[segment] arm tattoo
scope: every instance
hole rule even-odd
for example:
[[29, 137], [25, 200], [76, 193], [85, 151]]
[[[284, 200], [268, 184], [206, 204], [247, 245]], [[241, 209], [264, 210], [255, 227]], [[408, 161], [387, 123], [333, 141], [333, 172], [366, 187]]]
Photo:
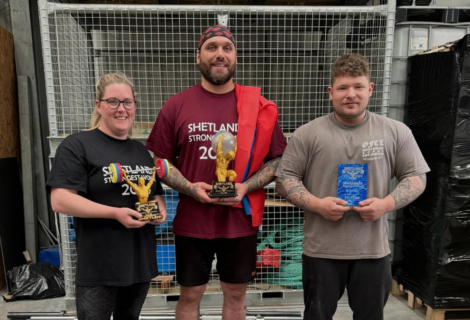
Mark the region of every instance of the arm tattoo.
[[279, 176], [276, 180], [276, 191], [283, 197], [288, 201], [298, 207], [305, 210], [314, 196], [304, 187], [300, 180], [293, 178], [279, 178]]
[[395, 205], [395, 210], [399, 209], [407, 205], [416, 199], [424, 191], [426, 184], [426, 174], [422, 174], [418, 176], [408, 177], [400, 181], [399, 183], [390, 195], [394, 199]]
[[244, 183], [248, 185], [248, 189], [247, 193], [262, 188], [274, 180], [275, 177], [274, 174], [279, 164], [281, 156], [276, 158], [272, 159], [267, 162], [251, 177]]
[[198, 185], [194, 186], [183, 176], [179, 170], [172, 166], [171, 169], [171, 174], [166, 177], [161, 179], [164, 183], [173, 189], [179, 192], [183, 193], [192, 197], [197, 200], [199, 200], [197, 193], [199, 187]]

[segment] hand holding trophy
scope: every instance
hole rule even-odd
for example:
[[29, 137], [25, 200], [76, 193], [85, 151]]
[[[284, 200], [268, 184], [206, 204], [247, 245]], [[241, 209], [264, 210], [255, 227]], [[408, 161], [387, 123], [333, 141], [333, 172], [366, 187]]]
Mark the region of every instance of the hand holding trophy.
[[170, 171], [170, 166], [167, 160], [157, 160], [157, 167], [153, 167], [153, 173], [150, 181], [145, 186], [145, 181], [143, 177], [138, 177], [138, 185], [137, 185], [130, 181], [125, 170], [121, 166], [119, 163], [112, 163], [108, 166], [111, 173], [111, 183], [119, 183], [125, 180], [135, 192], [138, 198], [138, 202], [135, 205], [138, 212], [142, 214], [142, 217], [137, 220], [142, 221], [161, 219], [162, 217], [159, 210], [158, 204], [155, 200], [148, 201], [148, 198], [152, 184], [155, 180], [155, 175], [157, 171], [160, 178], [167, 177]]
[[236, 171], [227, 169], [230, 161], [234, 160], [237, 150], [236, 139], [229, 131], [220, 131], [214, 135], [211, 141], [212, 147], [216, 152], [216, 168], [215, 173], [218, 180], [217, 182], [212, 182], [212, 189], [209, 195], [210, 198], [217, 198], [236, 197], [235, 185], [234, 181], [237, 176]]

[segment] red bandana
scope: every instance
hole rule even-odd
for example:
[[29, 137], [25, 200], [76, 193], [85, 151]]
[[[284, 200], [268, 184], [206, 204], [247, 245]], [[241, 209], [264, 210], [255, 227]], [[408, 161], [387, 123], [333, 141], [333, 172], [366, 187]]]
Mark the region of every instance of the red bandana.
[[208, 28], [203, 32], [201, 36], [199, 41], [198, 48], [200, 50], [204, 42], [213, 37], [219, 36], [224, 37], [228, 39], [235, 45], [235, 40], [233, 35], [232, 34], [225, 26], [221, 25], [217, 25]]

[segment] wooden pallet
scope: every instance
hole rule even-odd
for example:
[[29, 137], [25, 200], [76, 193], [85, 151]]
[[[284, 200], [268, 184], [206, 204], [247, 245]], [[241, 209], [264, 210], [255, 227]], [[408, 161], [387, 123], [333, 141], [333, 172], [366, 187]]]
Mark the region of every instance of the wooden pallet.
[[[444, 320], [450, 318], [446, 318], [446, 312], [470, 311], [470, 309], [433, 309], [432, 307], [428, 306], [419, 298], [413, 293], [405, 288], [395, 280], [392, 280], [392, 295], [399, 297], [400, 296], [407, 296], [408, 303], [408, 307], [412, 309], [422, 308], [426, 308], [426, 320]], [[461, 319], [464, 320], [470, 320], [470, 319]]]
[[457, 43], [458, 43], [458, 39], [457, 41], [446, 42], [445, 44], [441, 45], [435, 46], [427, 50], [420, 51], [415, 55], [420, 55], [438, 52], [446, 52], [450, 51], [453, 46]]
[[170, 283], [174, 281], [174, 277], [173, 275], [165, 276], [160, 275], [152, 279], [151, 281], [156, 282], [161, 290], [162, 293], [169, 293], [170, 289]]

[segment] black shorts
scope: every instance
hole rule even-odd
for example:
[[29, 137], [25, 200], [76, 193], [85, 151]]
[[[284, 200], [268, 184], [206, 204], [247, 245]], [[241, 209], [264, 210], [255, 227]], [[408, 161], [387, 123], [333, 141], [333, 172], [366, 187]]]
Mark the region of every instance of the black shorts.
[[201, 285], [208, 283], [214, 257], [215, 253], [217, 256], [217, 264], [216, 266], [220, 281], [233, 284], [250, 282], [256, 274], [256, 260], [257, 234], [249, 236], [227, 239], [223, 238], [209, 239], [202, 239], [175, 235], [175, 243], [176, 269], [177, 281], [180, 285], [189, 287]]

